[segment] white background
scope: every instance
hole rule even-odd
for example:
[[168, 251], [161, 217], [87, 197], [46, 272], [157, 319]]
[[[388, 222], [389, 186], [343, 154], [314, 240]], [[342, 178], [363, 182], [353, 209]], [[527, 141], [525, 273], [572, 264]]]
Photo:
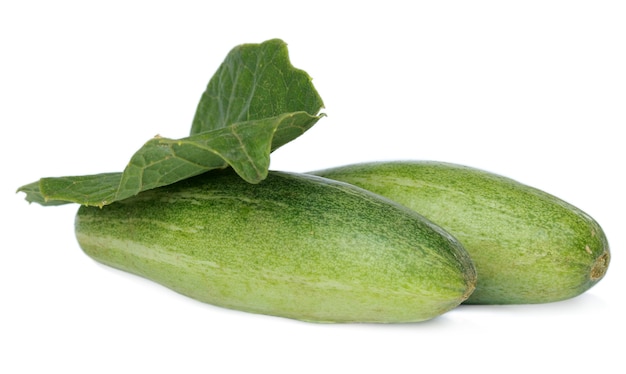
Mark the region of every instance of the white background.
[[[571, 372], [623, 373], [624, 302], [626, 235], [624, 231], [624, 136], [620, 129], [626, 122], [626, 11], [622, 1], [359, 1], [263, 1], [177, 2], [147, 1], [70, 2], [60, 1], [0, 2], [0, 122], [2, 126], [2, 247], [0, 251], [0, 373], [84, 372], [88, 373], [369, 372]], [[394, 325], [320, 325], [226, 310], [196, 302], [148, 281], [97, 264], [82, 253], [72, 234], [75, 205], [51, 208], [27, 204], [15, 188], [45, 176], [77, 175], [122, 170], [132, 153], [153, 135], [186, 136], [199, 98], [210, 77], [233, 46], [278, 37], [288, 42], [293, 65], [308, 71], [325, 102], [327, 116], [303, 136], [273, 154], [271, 169], [303, 172], [360, 161], [396, 159], [427, 159], [460, 163], [500, 173], [556, 195], [586, 211], [602, 224], [612, 246], [612, 261], [606, 278], [581, 297], [553, 304], [514, 306], [463, 306], [427, 323]]]

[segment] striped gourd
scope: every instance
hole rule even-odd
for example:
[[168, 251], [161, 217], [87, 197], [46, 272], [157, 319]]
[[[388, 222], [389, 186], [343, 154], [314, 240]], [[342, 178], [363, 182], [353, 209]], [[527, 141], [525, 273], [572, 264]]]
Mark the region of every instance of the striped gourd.
[[583, 293], [602, 279], [608, 267], [610, 254], [606, 236], [597, 222], [579, 209], [554, 196], [502, 176], [465, 166], [439, 162], [416, 161], [355, 164], [311, 173], [356, 185], [391, 199], [418, 212], [442, 227], [456, 237], [468, 251], [477, 269], [478, 279], [476, 290], [465, 303], [486, 304], [542, 303], [570, 298]]
[[229, 170], [209, 173], [150, 191], [100, 208], [82, 206], [78, 211], [75, 225], [78, 242], [84, 251], [96, 261], [145, 277], [198, 300], [227, 308], [317, 322], [403, 322], [427, 320], [454, 308], [468, 297], [475, 287], [476, 275], [472, 262], [458, 241], [442, 229], [410, 210], [372, 193], [348, 184], [308, 175], [271, 172], [266, 180], [258, 184], [249, 184]]

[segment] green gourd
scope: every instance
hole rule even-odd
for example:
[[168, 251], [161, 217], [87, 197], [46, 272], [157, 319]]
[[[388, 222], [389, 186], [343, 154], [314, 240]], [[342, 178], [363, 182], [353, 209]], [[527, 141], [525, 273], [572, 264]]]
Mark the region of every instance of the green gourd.
[[268, 177], [259, 184], [250, 184], [229, 169], [207, 173], [101, 207], [80, 206], [76, 217], [75, 229], [78, 242], [85, 253], [100, 262], [147, 278], [197, 300], [226, 308], [316, 322], [361, 322], [384, 323], [421, 321], [433, 318], [455, 307], [467, 299], [475, 287], [476, 275], [472, 261], [457, 240], [439, 227], [409, 209], [372, 193], [348, 184], [314, 176], [270, 171]]
[[506, 304], [543, 303], [567, 299], [583, 293], [602, 279], [609, 265], [610, 255], [608, 241], [600, 225], [586, 213], [554, 196], [508, 178], [470, 167], [448, 163], [424, 161], [392, 161], [349, 165], [315, 172], [312, 174], [350, 183], [386, 197], [410, 208], [439, 225], [458, 239], [469, 253], [476, 267], [478, 277], [477, 288], [465, 303], [478, 304]]

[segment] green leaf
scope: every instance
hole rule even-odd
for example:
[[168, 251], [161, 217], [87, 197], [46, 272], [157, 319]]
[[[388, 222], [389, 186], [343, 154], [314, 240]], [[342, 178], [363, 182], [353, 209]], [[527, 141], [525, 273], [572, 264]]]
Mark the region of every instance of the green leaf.
[[303, 111], [313, 115], [317, 114], [323, 106], [323, 102], [311, 82], [311, 78], [307, 73], [292, 66], [289, 59], [287, 45], [279, 39], [273, 39], [260, 44], [243, 44], [233, 49], [211, 79], [199, 102], [190, 133], [192, 135], [224, 127], [234, 123], [278, 116], [282, 114]]
[[[101, 206], [130, 197], [146, 190], [170, 184], [214, 169], [232, 167], [242, 178], [251, 183], [258, 183], [267, 176], [271, 152], [301, 135], [316, 123], [323, 115], [317, 114], [323, 105], [308, 76], [303, 71], [293, 68], [287, 58], [286, 45], [280, 40], [272, 40], [258, 45], [246, 44], [233, 49], [210, 82], [200, 102], [189, 137], [178, 139], [156, 137], [148, 141], [134, 154], [123, 172], [52, 178], [43, 178], [36, 182], [20, 187], [18, 191], [26, 193], [26, 200], [44, 205], [58, 205], [66, 203]], [[225, 81], [224, 74], [231, 78]]]
[[[103, 206], [109, 202], [110, 196], [114, 196], [116, 189], [120, 182], [122, 173], [101, 173], [103, 174], [79, 176], [51, 178], [42, 178], [39, 182], [39, 191], [32, 190], [29, 195], [27, 191], [27, 200], [37, 202], [43, 205], [59, 205], [71, 202], [76, 202], [87, 205], [94, 205]], [[37, 191], [40, 195], [36, 195]]]

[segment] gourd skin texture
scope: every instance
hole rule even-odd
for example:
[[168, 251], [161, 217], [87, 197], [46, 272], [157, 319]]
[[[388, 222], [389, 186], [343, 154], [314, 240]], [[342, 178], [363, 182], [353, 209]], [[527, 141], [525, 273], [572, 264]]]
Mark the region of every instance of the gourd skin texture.
[[86, 254], [103, 263], [153, 280], [178, 292], [204, 302], [233, 309], [315, 322], [410, 322], [430, 319], [455, 307], [465, 300], [475, 287], [476, 275], [472, 261], [457, 240], [437, 226], [407, 208], [364, 190], [347, 184], [313, 176], [270, 171], [268, 178], [258, 184], [248, 184], [230, 170], [207, 173], [172, 185], [144, 192], [136, 196], [100, 208], [82, 206], [77, 213], [75, 224], [77, 240]]
[[579, 209], [549, 194], [496, 174], [460, 165], [439, 162], [419, 161], [393, 161], [350, 165], [314, 172], [313, 174], [346, 182], [364, 188], [393, 200], [418, 212], [442, 227], [456, 237], [469, 253], [476, 267], [478, 278], [477, 287], [465, 304], [514, 304], [551, 302], [571, 298], [586, 291], [602, 279], [609, 265], [610, 253], [608, 242], [603, 230], [595, 220]]

